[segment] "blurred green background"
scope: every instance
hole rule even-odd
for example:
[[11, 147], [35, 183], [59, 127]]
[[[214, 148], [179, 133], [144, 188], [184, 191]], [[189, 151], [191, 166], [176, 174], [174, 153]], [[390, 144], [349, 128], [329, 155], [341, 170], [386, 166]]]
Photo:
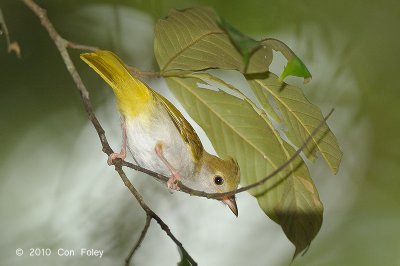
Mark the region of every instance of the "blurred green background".
[[[400, 265], [400, 137], [398, 62], [400, 55], [400, 4], [396, 1], [315, 1], [264, 1], [258, 0], [236, 1], [134, 1], [37, 1], [45, 9], [60, 34], [69, 40], [114, 51], [131, 64], [145, 70], [156, 69], [152, 52], [152, 32], [156, 19], [165, 16], [170, 8], [181, 8], [199, 5], [211, 6], [240, 30], [256, 37], [275, 37], [287, 43], [306, 63], [313, 75], [312, 83], [304, 87], [298, 79], [288, 80], [303, 87], [309, 99], [321, 107], [325, 114], [333, 107], [337, 109], [329, 123], [338, 138], [344, 152], [342, 167], [336, 177], [320, 161], [311, 169], [325, 207], [324, 225], [306, 255], [295, 260], [294, 265]], [[95, 132], [88, 122], [76, 89], [55, 47], [35, 16], [19, 1], [0, 0], [0, 4], [12, 39], [18, 41], [22, 51], [22, 59], [8, 53], [4, 35], [0, 37], [0, 214], [0, 265], [121, 265], [144, 222], [144, 214], [112, 169], [107, 167]], [[293, 249], [279, 228], [265, 217], [250, 196], [239, 196], [240, 217], [235, 220], [228, 211], [214, 202], [185, 196], [178, 193], [171, 195], [159, 184], [150, 178], [141, 175], [132, 179], [150, 205], [162, 216], [200, 265], [288, 265]], [[119, 124], [110, 90], [79, 59], [79, 51], [70, 51], [73, 59], [91, 94], [93, 104], [115, 150], [119, 147]], [[179, 259], [178, 251], [157, 225], [153, 224], [146, 239], [134, 259], [135, 265], [174, 265]], [[59, 248], [78, 250], [83, 247], [105, 249], [102, 259], [90, 257], [61, 257], [56, 254]], [[29, 257], [29, 248], [48, 248], [54, 253], [49, 257]], [[154, 87], [169, 96], [162, 80], [149, 80]], [[279, 55], [271, 70], [280, 73], [283, 62]], [[23, 248], [26, 253], [19, 258], [15, 255], [16, 248]]]

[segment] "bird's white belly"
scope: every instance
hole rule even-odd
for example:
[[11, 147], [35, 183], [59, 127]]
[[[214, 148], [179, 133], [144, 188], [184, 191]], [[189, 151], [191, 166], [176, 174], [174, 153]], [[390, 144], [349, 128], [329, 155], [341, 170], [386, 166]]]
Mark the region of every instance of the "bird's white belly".
[[127, 140], [129, 149], [135, 161], [141, 166], [148, 169], [167, 176], [171, 175], [170, 171], [163, 161], [159, 158], [155, 150], [157, 143], [162, 145], [163, 154], [166, 159], [182, 178], [191, 177], [194, 171], [194, 167], [191, 152], [165, 110], [164, 112], [160, 111], [160, 115], [149, 120], [140, 115], [132, 119], [127, 119], [126, 124]]

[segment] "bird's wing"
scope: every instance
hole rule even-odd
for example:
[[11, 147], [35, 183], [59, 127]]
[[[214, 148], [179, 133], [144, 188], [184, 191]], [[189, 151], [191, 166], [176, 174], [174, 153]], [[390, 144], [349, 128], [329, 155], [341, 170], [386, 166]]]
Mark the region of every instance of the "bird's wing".
[[197, 161], [201, 158], [204, 150], [203, 146], [198, 136], [193, 128], [190, 124], [184, 117], [178, 109], [169, 101], [164, 97], [153, 90], [151, 90], [156, 99], [158, 100], [167, 111], [178, 131], [191, 150], [194, 160]]

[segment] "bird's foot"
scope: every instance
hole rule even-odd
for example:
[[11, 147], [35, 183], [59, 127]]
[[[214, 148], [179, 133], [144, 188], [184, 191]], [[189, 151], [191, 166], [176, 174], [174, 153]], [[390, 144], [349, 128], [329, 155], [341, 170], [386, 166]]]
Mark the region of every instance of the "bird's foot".
[[119, 153], [114, 153], [110, 154], [107, 161], [108, 165], [112, 165], [114, 164], [114, 160], [119, 159], [124, 160], [126, 157], [126, 152], [122, 151]]
[[173, 193], [173, 191], [179, 191], [180, 189], [178, 185], [178, 182], [180, 178], [178, 174], [176, 172], [175, 174], [173, 173], [167, 182], [167, 186], [170, 192]]

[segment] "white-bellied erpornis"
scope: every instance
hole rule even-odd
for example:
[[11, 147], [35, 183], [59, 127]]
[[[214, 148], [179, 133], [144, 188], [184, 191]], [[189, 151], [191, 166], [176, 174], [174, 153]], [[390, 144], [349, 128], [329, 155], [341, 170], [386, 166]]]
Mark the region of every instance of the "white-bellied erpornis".
[[[137, 164], [150, 170], [170, 177], [167, 183], [168, 189], [180, 189], [177, 185], [178, 180], [188, 187], [209, 193], [219, 193], [237, 190], [240, 178], [239, 166], [233, 158], [224, 160], [206, 152], [198, 136], [190, 124], [173, 104], [130, 73], [124, 63], [113, 52], [100, 50], [92, 53], [81, 54], [81, 59], [99, 74], [111, 87], [116, 97], [118, 109], [122, 117], [122, 148], [120, 153], [112, 153], [109, 158], [109, 165], [116, 158], [126, 159], [126, 145]], [[234, 214], [239, 215], [234, 195], [220, 200], [228, 205]]]

